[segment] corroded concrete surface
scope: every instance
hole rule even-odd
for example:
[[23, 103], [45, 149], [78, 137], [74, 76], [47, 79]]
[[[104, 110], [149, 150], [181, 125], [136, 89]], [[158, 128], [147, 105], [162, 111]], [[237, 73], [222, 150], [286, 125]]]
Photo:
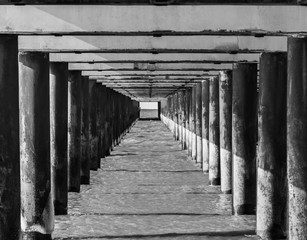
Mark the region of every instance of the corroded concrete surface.
[[116, 239], [221, 239], [233, 240], [258, 239], [253, 235], [255, 228], [255, 216], [231, 216], [231, 196], [221, 194], [218, 187], [208, 187], [208, 176], [203, 174], [187, 157], [186, 151], [182, 151], [178, 142], [173, 141], [172, 135], [162, 123], [157, 121], [139, 121], [123, 140], [120, 146], [116, 147], [111, 156], [102, 161], [102, 168], [95, 172], [91, 172], [91, 185], [81, 187], [81, 193], [69, 193], [69, 216], [57, 216], [55, 230], [53, 237], [57, 239], [89, 239], [94, 240], [111, 238]]

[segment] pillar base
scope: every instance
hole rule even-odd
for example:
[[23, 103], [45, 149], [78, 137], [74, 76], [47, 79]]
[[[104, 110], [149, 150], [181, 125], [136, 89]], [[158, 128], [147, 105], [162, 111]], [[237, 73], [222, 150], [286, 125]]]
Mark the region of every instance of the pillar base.
[[71, 192], [75, 192], [79, 193], [80, 192], [80, 188], [76, 187], [72, 187], [74, 186], [70, 187], [69, 187], [68, 191]]
[[242, 205], [234, 206], [233, 213], [235, 215], [255, 215], [256, 213], [255, 205], [251, 204], [244, 204]]
[[209, 181], [209, 185], [211, 185], [215, 186], [220, 185], [220, 178], [215, 178], [210, 180]]
[[64, 204], [58, 201], [54, 201], [55, 216], [56, 215], [67, 215], [67, 206], [63, 205]]
[[80, 181], [81, 184], [84, 185], [89, 185], [90, 184], [90, 180], [89, 177], [85, 176], [81, 176]]
[[51, 234], [43, 234], [36, 232], [22, 232], [21, 235], [21, 240], [52, 240]]
[[195, 165], [196, 167], [201, 168], [202, 168], [202, 164], [201, 163], [197, 163], [196, 161]]
[[109, 149], [105, 151], [105, 156], [107, 156], [105, 157], [110, 156], [110, 150]]
[[269, 231], [257, 231], [256, 235], [257, 234], [261, 239], [287, 239], [287, 237], [284, 233], [280, 227], [281, 226], [273, 226], [273, 230]]
[[228, 190], [226, 191], [222, 191], [223, 194], [232, 194], [232, 190]]

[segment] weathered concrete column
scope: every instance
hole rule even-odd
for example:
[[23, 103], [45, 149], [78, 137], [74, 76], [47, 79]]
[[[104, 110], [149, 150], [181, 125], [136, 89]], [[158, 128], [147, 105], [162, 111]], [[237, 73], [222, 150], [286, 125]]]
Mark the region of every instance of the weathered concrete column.
[[113, 106], [112, 99], [113, 97], [112, 96], [113, 92], [110, 88], [109, 90], [109, 100], [108, 98], [109, 106], [109, 113], [108, 111], [109, 119], [109, 139], [110, 153], [113, 149], [112, 143], [113, 139], [113, 111], [114, 111]]
[[182, 99], [182, 92], [180, 91], [178, 91], [177, 96], [177, 108], [178, 124], [178, 128], [177, 133], [178, 131], [178, 139], [181, 143], [182, 139], [182, 105], [181, 107]]
[[83, 184], [90, 184], [90, 155], [89, 148], [90, 150], [89, 137], [89, 81], [90, 81], [88, 77], [82, 76], [81, 81], [81, 135], [81, 167], [80, 178], [81, 176], [80, 183]]
[[106, 145], [105, 156], [109, 156], [110, 154], [110, 121], [110, 89], [106, 87], [105, 92], [106, 90], [106, 95], [105, 99], [106, 103], [105, 108], [106, 108], [105, 111], [106, 131], [105, 137], [106, 139]]
[[201, 169], [202, 167], [202, 84], [200, 81], [196, 86], [196, 109], [195, 114], [196, 132], [196, 150], [197, 148], [196, 157], [196, 163], [200, 165]]
[[96, 98], [97, 94], [97, 89], [96, 80], [90, 80], [89, 83], [89, 136], [90, 150], [89, 148], [90, 154], [90, 170], [94, 170], [96, 171], [98, 167], [98, 144], [97, 125], [97, 120], [96, 122], [97, 116], [97, 110], [96, 112], [97, 104]]
[[175, 140], [179, 140], [179, 121], [178, 110], [179, 112], [178, 107], [179, 107], [178, 104], [178, 93], [176, 93], [173, 95], [174, 99], [174, 116], [175, 128], [174, 132]]
[[255, 214], [256, 194], [256, 153], [257, 131], [257, 63], [237, 63], [233, 65], [233, 83], [232, 118], [232, 145], [233, 167], [233, 211], [235, 215], [250, 214]]
[[67, 166], [68, 166], [67, 151], [67, 141], [68, 119], [68, 103], [66, 100], [68, 97], [68, 63], [54, 63], [50, 63], [50, 144], [51, 166], [51, 194], [52, 192], [55, 215], [67, 215], [68, 186], [67, 179], [68, 175]]
[[170, 121], [171, 119], [170, 124], [171, 132], [173, 133], [174, 139], [175, 137], [175, 125], [174, 110], [174, 95], [171, 95], [170, 98]]
[[113, 145], [112, 143], [113, 148], [114, 150], [114, 148], [117, 144], [117, 131], [118, 119], [117, 114], [118, 116], [117, 105], [117, 99], [118, 101], [117, 93], [114, 91], [112, 91], [112, 95], [113, 111], [112, 110], [113, 115], [112, 119], [113, 125]]
[[187, 130], [187, 134], [188, 152], [188, 156], [191, 156], [192, 158], [192, 89], [191, 87], [188, 91], [187, 100], [187, 109], [188, 115], [187, 113], [188, 121]]
[[107, 143], [106, 142], [106, 104], [107, 106], [106, 97], [106, 87], [103, 85], [100, 86], [101, 96], [101, 131], [100, 129], [101, 133], [102, 143], [101, 141], [102, 152], [100, 157], [103, 158], [107, 157], [106, 156]]
[[191, 128], [192, 136], [191, 134], [192, 150], [192, 160], [195, 160], [196, 162], [197, 150], [197, 143], [196, 126], [196, 87], [195, 85], [192, 89], [192, 93], [191, 115]]
[[111, 151], [113, 151], [115, 146], [115, 131], [116, 123], [115, 118], [116, 120], [115, 115], [116, 117], [115, 112], [116, 112], [115, 107], [115, 93], [112, 89], [111, 92], [111, 112], [110, 110], [111, 116], [111, 127], [112, 125], [111, 132]]
[[1, 218], [0, 223], [0, 239], [19, 240], [20, 216], [20, 178], [19, 143], [19, 128], [18, 105], [18, 45], [17, 36], [1, 35], [0, 38], [0, 69], [0, 126], [0, 173], [0, 214]]
[[102, 132], [101, 125], [101, 104], [102, 106], [101, 99], [101, 83], [96, 83], [96, 88], [97, 92], [95, 102], [96, 100], [96, 119], [97, 137], [97, 168], [101, 168], [101, 164], [102, 148], [102, 135], [101, 130]]
[[21, 203], [21, 239], [27, 240], [46, 239], [51, 239], [51, 235], [54, 225], [54, 212], [51, 193], [50, 158], [50, 114], [49, 101], [49, 61], [48, 54], [44, 53], [20, 52], [19, 55], [19, 103], [20, 125], [20, 149]]
[[221, 71], [219, 75], [219, 116], [220, 138], [220, 159], [221, 181], [221, 191], [226, 194], [231, 194], [232, 192], [232, 146], [231, 142], [232, 140], [232, 133], [231, 135], [232, 127], [232, 71]]
[[118, 135], [119, 145], [121, 142], [121, 140], [123, 136], [124, 128], [124, 111], [125, 103], [123, 99], [123, 95], [121, 94], [119, 94], [119, 107], [118, 105], [119, 109], [119, 137]]
[[288, 195], [289, 229], [288, 240], [301, 239], [306, 239], [307, 233], [307, 165], [307, 91], [306, 92], [307, 86], [307, 36], [297, 36], [292, 36], [288, 38], [288, 78], [287, 101], [287, 165], [288, 169], [287, 173], [289, 194]]
[[172, 102], [171, 97], [170, 95], [167, 99], [167, 109], [168, 107], [167, 116], [168, 119], [167, 120], [169, 130], [172, 131], [171, 122], [171, 106]]
[[116, 92], [115, 93], [115, 124], [116, 122], [115, 129], [115, 143], [117, 146], [120, 142], [119, 135], [120, 137], [120, 123], [121, 119], [120, 114], [120, 103], [121, 105], [120, 98], [120, 94]]
[[81, 71], [69, 71], [68, 86], [68, 190], [71, 192], [80, 192], [80, 182], [81, 160]]
[[122, 114], [123, 121], [121, 138], [123, 138], [126, 134], [128, 128], [127, 121], [127, 96], [123, 95], [122, 96], [122, 102], [123, 104], [122, 109], [123, 113], [122, 111], [123, 116]]
[[257, 234], [264, 239], [273, 240], [285, 237], [284, 233], [286, 222], [287, 189], [286, 174], [287, 176], [286, 130], [287, 108], [286, 98], [287, 90], [287, 53], [262, 53], [260, 57], [260, 71], [258, 123], [258, 132], [259, 138], [257, 152], [258, 161], [257, 162]]
[[220, 139], [219, 116], [219, 78], [216, 76], [210, 78], [209, 83], [209, 185], [220, 185]]
[[210, 80], [206, 79], [202, 81], [202, 149], [203, 161], [202, 166], [203, 172], [209, 173], [209, 81]]
[[182, 108], [182, 148], [183, 150], [187, 149], [187, 143], [186, 134], [187, 120], [186, 109], [187, 103], [186, 105], [187, 95], [187, 90], [183, 90], [185, 91], [182, 91], [182, 100], [181, 104]]

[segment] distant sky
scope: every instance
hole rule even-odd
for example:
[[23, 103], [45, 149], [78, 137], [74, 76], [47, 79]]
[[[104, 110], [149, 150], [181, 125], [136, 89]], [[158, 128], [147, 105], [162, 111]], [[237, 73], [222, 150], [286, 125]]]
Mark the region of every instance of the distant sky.
[[140, 108], [143, 109], [158, 109], [158, 103], [156, 102], [140, 102]]

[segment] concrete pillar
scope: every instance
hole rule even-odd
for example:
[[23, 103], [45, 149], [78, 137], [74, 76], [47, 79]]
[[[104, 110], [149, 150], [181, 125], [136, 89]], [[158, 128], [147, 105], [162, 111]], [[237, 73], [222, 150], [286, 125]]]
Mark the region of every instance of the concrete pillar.
[[48, 54], [45, 53], [19, 52], [19, 105], [20, 127], [20, 151], [21, 203], [21, 239], [26, 240], [46, 239], [50, 240], [54, 225], [54, 212], [51, 193], [50, 158], [50, 124], [49, 91], [49, 61]]
[[115, 123], [116, 121], [115, 130], [115, 142], [117, 146], [120, 142], [120, 123], [121, 119], [120, 108], [121, 103], [120, 100], [120, 94], [116, 92], [115, 93]]
[[187, 141], [186, 136], [187, 118], [186, 111], [187, 103], [186, 105], [187, 97], [187, 90], [184, 90], [182, 93], [182, 103], [181, 101], [182, 109], [182, 140], [182, 148], [183, 150], [187, 149]]
[[209, 185], [220, 185], [220, 139], [219, 116], [219, 78], [216, 76], [210, 78], [209, 83]]
[[187, 104], [188, 108], [188, 121], [189, 121], [187, 129], [188, 129], [187, 134], [188, 141], [187, 139], [188, 145], [188, 156], [192, 157], [192, 88], [190, 88], [188, 92]]
[[106, 87], [103, 85], [100, 86], [101, 96], [101, 126], [100, 128], [102, 141], [101, 144], [102, 149], [101, 158], [105, 158], [106, 156], [106, 145], [107, 147], [106, 140], [106, 103]]
[[105, 109], [105, 126], [106, 135], [105, 133], [106, 143], [105, 156], [109, 156], [110, 154], [110, 112], [109, 114], [110, 108], [110, 96], [109, 98], [110, 93], [110, 89], [106, 87], [105, 90], [105, 102], [106, 100]]
[[67, 168], [68, 164], [67, 153], [67, 142], [68, 120], [68, 103], [66, 100], [68, 97], [68, 63], [54, 63], [50, 63], [50, 143], [51, 165], [51, 194], [52, 192], [55, 215], [67, 215], [68, 186], [67, 179], [68, 173]]
[[180, 142], [181, 144], [182, 138], [182, 111], [181, 113], [182, 109], [182, 104], [181, 106], [182, 100], [182, 92], [180, 91], [178, 91], [177, 96], [177, 108], [178, 124], [178, 139]]
[[123, 136], [123, 132], [124, 126], [123, 127], [124, 119], [124, 114], [123, 116], [124, 112], [124, 106], [123, 95], [121, 94], [119, 94], [119, 106], [118, 104], [119, 111], [118, 109], [119, 115], [119, 125], [118, 142], [120, 145], [121, 141], [121, 140]]
[[96, 119], [97, 137], [97, 168], [101, 168], [101, 164], [102, 148], [102, 143], [101, 124], [101, 87], [101, 83], [96, 83], [96, 87], [95, 87], [97, 92], [95, 100], [96, 102]]
[[292, 36], [288, 38], [288, 78], [287, 101], [287, 164], [288, 170], [287, 174], [289, 191], [288, 196], [289, 202], [288, 206], [289, 218], [289, 231], [288, 238], [289, 240], [300, 239], [306, 239], [307, 233], [307, 165], [307, 110], [307, 58], [307, 36]]
[[235, 215], [250, 214], [255, 214], [256, 194], [256, 153], [257, 131], [257, 63], [237, 63], [233, 65], [233, 83], [232, 118], [232, 145], [233, 167], [233, 212]]
[[202, 166], [203, 172], [209, 173], [209, 81], [210, 80], [206, 79], [202, 81], [202, 155], [203, 155], [202, 159], [203, 161]]
[[168, 117], [167, 121], [169, 130], [172, 131], [171, 124], [171, 97], [168, 97], [167, 100], [167, 119]]
[[172, 133], [173, 133], [174, 139], [175, 137], [175, 124], [174, 109], [174, 95], [170, 96], [170, 121], [171, 119], [170, 123], [172, 124], [170, 124]]
[[188, 88], [186, 89], [185, 104], [185, 130], [186, 134], [185, 132], [186, 140], [186, 149], [188, 150], [188, 154], [190, 157], [189, 143], [190, 145], [189, 141], [190, 132], [189, 129], [190, 122], [189, 124], [190, 118], [189, 114], [190, 110], [189, 112], [190, 106], [190, 88]]
[[80, 183], [83, 184], [90, 184], [90, 154], [89, 150], [90, 146], [89, 141], [89, 81], [90, 81], [88, 77], [82, 76], [81, 81], [81, 162]]
[[196, 133], [196, 150], [197, 148], [196, 157], [196, 162], [202, 169], [202, 84], [200, 81], [196, 86], [196, 108], [195, 115]]
[[89, 119], [89, 136], [90, 150], [89, 148], [90, 154], [90, 170], [92, 170], [96, 171], [98, 168], [98, 144], [97, 123], [97, 110], [96, 112], [97, 104], [96, 98], [97, 94], [97, 89], [96, 80], [90, 80], [89, 83]]
[[196, 126], [196, 87], [195, 85], [192, 89], [192, 93], [191, 112], [191, 130], [192, 134], [191, 136], [192, 142], [192, 160], [195, 160], [196, 162], [197, 150], [197, 143]]
[[18, 47], [17, 36], [1, 35], [0, 38], [0, 69], [0, 126], [0, 166], [0, 214], [1, 218], [0, 225], [0, 239], [6, 239], [15, 240], [19, 239], [20, 215], [20, 178], [19, 143], [19, 128], [18, 105]]
[[158, 104], [158, 119], [161, 119], [161, 101], [159, 101]]
[[115, 129], [116, 125], [115, 110], [116, 112], [115, 107], [115, 93], [112, 89], [111, 92], [111, 101], [110, 99], [111, 103], [111, 109], [110, 113], [111, 117], [111, 151], [113, 151], [115, 146]]
[[113, 137], [112, 130], [113, 129], [112, 122], [112, 116], [113, 112], [112, 114], [113, 109], [112, 104], [112, 90], [110, 89], [108, 89], [108, 104], [109, 102], [108, 107], [109, 105], [108, 110], [108, 117], [109, 133], [109, 151], [111, 154], [112, 148], [112, 135]]
[[287, 84], [287, 53], [262, 53], [260, 57], [260, 70], [259, 77], [260, 81], [259, 88], [258, 132], [259, 138], [257, 152], [258, 161], [257, 166], [257, 234], [264, 239], [281, 239], [285, 237], [284, 232], [285, 228], [287, 197], [287, 184], [286, 180], [287, 168], [286, 164], [287, 160], [286, 145], [286, 130], [287, 108], [286, 104]]
[[179, 123], [178, 108], [179, 107], [178, 100], [178, 93], [176, 93], [173, 95], [174, 99], [174, 114], [175, 130], [174, 129], [175, 136], [175, 140], [179, 140]]
[[80, 192], [80, 182], [81, 160], [81, 71], [69, 71], [68, 84], [68, 191], [73, 192]]
[[221, 191], [226, 194], [231, 194], [232, 192], [232, 146], [231, 142], [232, 140], [232, 136], [231, 132], [232, 128], [232, 71], [221, 71], [219, 75], [219, 115], [220, 137], [220, 159], [221, 181]]
[[122, 96], [122, 104], [123, 102], [122, 109], [122, 115], [123, 113], [122, 117], [123, 121], [122, 130], [122, 137], [123, 139], [125, 135], [126, 135], [128, 127], [127, 122], [127, 96], [123, 95]]
[[118, 102], [118, 97], [116, 92], [114, 91], [112, 91], [113, 98], [112, 96], [113, 102], [113, 112], [112, 110], [113, 116], [112, 120], [113, 124], [113, 146], [114, 148], [117, 144], [117, 135], [118, 119], [118, 108], [117, 110]]

